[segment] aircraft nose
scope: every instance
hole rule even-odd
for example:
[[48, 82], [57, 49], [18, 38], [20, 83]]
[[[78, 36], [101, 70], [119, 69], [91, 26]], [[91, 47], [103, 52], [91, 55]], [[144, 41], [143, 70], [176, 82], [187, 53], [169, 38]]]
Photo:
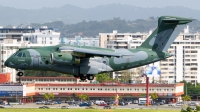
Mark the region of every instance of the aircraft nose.
[[9, 57], [4, 63], [5, 66], [8, 66], [9, 64]]

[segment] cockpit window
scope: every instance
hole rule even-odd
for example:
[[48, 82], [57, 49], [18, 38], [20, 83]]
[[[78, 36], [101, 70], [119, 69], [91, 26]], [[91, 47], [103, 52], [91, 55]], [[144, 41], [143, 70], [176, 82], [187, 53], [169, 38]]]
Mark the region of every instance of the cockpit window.
[[22, 55], [21, 51], [20, 53], [17, 54], [17, 57], [21, 57]]
[[22, 57], [26, 57], [26, 54], [24, 52]]
[[14, 56], [18, 53], [15, 53], [11, 56]]

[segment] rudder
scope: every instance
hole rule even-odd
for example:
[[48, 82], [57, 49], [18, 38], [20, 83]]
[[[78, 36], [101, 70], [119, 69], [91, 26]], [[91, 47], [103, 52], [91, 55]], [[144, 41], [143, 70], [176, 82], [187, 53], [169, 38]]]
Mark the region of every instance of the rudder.
[[194, 20], [192, 19], [178, 17], [168, 16], [163, 16], [158, 19], [158, 26], [155, 30], [142, 44], [139, 48], [140, 49], [144, 48], [149, 49], [160, 51], [167, 51], [167, 50], [174, 41], [180, 32], [183, 26], [180, 25], [185, 24], [186, 24]]

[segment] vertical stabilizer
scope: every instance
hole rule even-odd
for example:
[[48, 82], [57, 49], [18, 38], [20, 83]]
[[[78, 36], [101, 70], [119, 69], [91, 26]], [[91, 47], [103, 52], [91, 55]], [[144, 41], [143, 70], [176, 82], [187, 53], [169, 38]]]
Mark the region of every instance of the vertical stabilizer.
[[139, 48], [143, 48], [155, 50], [160, 51], [167, 51], [168, 49], [174, 41], [180, 32], [183, 27], [183, 24], [186, 24], [192, 21], [193, 21], [193, 19], [177, 17], [169, 16], [163, 16], [158, 19], [158, 26], [155, 30], [142, 44]]

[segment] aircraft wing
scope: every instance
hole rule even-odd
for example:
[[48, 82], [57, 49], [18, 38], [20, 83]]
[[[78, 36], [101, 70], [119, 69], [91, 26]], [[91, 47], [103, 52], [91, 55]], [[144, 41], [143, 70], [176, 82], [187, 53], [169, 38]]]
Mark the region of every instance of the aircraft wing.
[[119, 53], [115, 53], [114, 49], [113, 51], [107, 51], [95, 49], [89, 49], [81, 48], [67, 47], [61, 47], [60, 46], [59, 51], [64, 52], [71, 52], [72, 54], [72, 55], [80, 57], [88, 57], [97, 56], [103, 57], [105, 56], [110, 57], [114, 56], [112, 57], [120, 57], [123, 55]]
[[123, 54], [109, 52], [106, 52], [95, 50], [81, 49], [77, 49], [72, 52], [74, 52], [87, 54], [97, 56], [104, 56], [113, 57], [111, 56], [116, 57], [121, 57], [122, 55]]

